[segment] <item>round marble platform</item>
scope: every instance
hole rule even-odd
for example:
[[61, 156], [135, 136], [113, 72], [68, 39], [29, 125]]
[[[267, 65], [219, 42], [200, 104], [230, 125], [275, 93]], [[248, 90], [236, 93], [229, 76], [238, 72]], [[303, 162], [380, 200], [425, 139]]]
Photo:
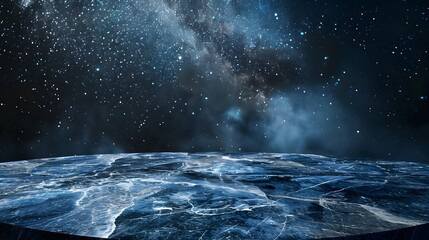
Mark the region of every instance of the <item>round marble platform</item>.
[[102, 238], [133, 239], [314, 239], [351, 236], [395, 230], [424, 225], [429, 222], [429, 165], [406, 162], [391, 162], [360, 160], [343, 160], [314, 155], [258, 153], [239, 154], [203, 153], [196, 154], [180, 153], [142, 153], [64, 157], [0, 163], [0, 222], [13, 226], [74, 235]]

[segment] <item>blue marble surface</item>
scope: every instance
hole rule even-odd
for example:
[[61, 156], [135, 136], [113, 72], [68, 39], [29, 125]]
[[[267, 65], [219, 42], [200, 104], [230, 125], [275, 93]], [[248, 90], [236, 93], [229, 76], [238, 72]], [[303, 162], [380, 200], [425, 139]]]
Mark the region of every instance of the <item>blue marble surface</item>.
[[305, 239], [347, 236], [392, 230], [429, 223], [429, 166], [417, 163], [349, 160], [336, 159], [313, 155], [261, 153], [257, 154], [183, 153], [146, 153], [142, 154], [120, 154], [67, 157], [0, 163], [0, 222], [36, 229], [93, 237], [131, 239], [165, 239], [169, 238], [190, 239]]

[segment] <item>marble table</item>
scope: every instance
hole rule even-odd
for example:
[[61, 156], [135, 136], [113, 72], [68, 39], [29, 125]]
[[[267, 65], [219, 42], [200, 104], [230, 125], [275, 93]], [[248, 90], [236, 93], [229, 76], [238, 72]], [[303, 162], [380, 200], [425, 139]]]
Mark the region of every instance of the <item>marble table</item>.
[[13, 226], [89, 237], [123, 239], [314, 239], [344, 237], [402, 229], [427, 224], [429, 220], [429, 165], [408, 162], [392, 162], [350, 159], [337, 159], [314, 155], [257, 153], [239, 154], [205, 153], [139, 153], [64, 157], [0, 163], [0, 222]]

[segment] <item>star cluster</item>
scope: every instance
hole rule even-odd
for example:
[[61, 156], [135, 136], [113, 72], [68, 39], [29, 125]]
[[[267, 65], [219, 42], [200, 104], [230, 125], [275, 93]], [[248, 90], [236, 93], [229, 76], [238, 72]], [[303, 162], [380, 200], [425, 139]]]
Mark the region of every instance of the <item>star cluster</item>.
[[374, 157], [425, 161], [428, 155], [426, 148], [429, 129], [428, 103], [429, 89], [428, 28], [429, 5], [424, 1], [371, 1], [347, 2], [341, 1], [197, 0], [94, 0], [90, 1], [70, 0], [55, 1], [41, 0], [0, 2], [0, 58], [0, 148], [5, 160], [39, 157], [107, 152], [171, 151], [259, 151], [306, 152], [336, 155]]

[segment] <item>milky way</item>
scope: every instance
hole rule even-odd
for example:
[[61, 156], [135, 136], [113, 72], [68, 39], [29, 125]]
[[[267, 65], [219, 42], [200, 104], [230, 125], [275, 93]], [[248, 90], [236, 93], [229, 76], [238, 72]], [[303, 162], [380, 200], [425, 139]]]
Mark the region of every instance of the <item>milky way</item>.
[[[428, 142], [424, 134], [428, 132], [427, 100], [428, 86], [428, 48], [421, 43], [428, 39], [427, 31], [429, 10], [424, 1], [388, 3], [328, 3], [260, 0], [190, 0], [62, 1], [26, 0], [1, 3], [2, 50], [1, 55], [2, 72], [0, 140], [6, 160], [41, 156], [110, 152], [157, 151], [253, 151], [308, 152], [350, 156], [361, 156], [421, 160], [429, 154], [422, 146]], [[389, 14], [400, 23], [401, 34], [384, 26], [391, 21]], [[405, 69], [391, 68], [392, 64]]]

